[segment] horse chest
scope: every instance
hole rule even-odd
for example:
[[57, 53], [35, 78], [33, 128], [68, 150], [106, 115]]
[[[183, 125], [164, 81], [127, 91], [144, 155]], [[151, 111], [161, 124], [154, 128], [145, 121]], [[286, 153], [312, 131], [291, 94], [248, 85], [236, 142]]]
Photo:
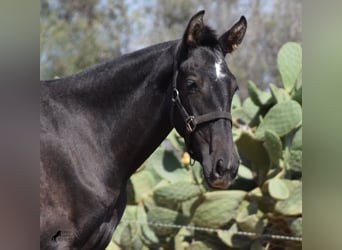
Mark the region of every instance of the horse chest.
[[[82, 228], [77, 229], [84, 232], [84, 235], [79, 237], [80, 240], [75, 242], [77, 246], [75, 247], [81, 247], [81, 249], [104, 249], [109, 243], [112, 237], [113, 232], [120, 220], [124, 211], [126, 200], [126, 192], [121, 192], [116, 203], [113, 208], [110, 208], [106, 211], [98, 211], [99, 218], [90, 218], [84, 214], [82, 219], [86, 222]], [[90, 234], [86, 234], [86, 231], [84, 227], [88, 228], [92, 230]]]
[[120, 219], [119, 215], [123, 212], [122, 211], [114, 210], [112, 215], [109, 221], [104, 221], [97, 226], [92, 228], [95, 229], [91, 234], [87, 236], [85, 240], [79, 242], [80, 245], [82, 245], [81, 249], [105, 249], [106, 247], [109, 243], [112, 237], [112, 235]]

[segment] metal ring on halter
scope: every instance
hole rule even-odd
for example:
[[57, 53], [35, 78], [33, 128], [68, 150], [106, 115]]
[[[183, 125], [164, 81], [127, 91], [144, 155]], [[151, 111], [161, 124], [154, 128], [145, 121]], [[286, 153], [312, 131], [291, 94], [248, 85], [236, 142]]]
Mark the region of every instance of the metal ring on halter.
[[174, 88], [173, 91], [172, 97], [172, 101], [174, 104], [179, 96], [179, 92], [177, 88]]
[[196, 128], [196, 121], [194, 116], [191, 116], [187, 117], [187, 118], [185, 122], [186, 122], [186, 127], [189, 133], [192, 133]]

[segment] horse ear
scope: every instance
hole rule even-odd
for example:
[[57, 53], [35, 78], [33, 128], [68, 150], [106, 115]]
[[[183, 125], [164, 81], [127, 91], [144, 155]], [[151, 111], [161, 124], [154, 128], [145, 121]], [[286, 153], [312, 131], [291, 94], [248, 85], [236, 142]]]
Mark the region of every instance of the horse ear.
[[247, 21], [245, 17], [241, 16], [240, 20], [236, 23], [226, 32], [219, 38], [219, 42], [225, 54], [233, 52], [238, 46], [242, 41], [246, 32], [247, 26]]
[[192, 17], [189, 22], [183, 36], [183, 41], [182, 41], [185, 46], [189, 48], [193, 48], [198, 46], [200, 42], [200, 39], [204, 30], [205, 26], [203, 22], [203, 18], [205, 11], [201, 10]]

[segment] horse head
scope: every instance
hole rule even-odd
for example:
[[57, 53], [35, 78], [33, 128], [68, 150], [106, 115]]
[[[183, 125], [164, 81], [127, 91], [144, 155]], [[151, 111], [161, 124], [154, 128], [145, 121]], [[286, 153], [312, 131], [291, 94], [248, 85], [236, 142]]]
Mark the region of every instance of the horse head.
[[239, 157], [233, 142], [232, 131], [232, 120], [230, 115], [232, 98], [238, 87], [236, 79], [229, 69], [225, 61], [225, 55], [235, 50], [242, 41], [247, 28], [247, 22], [244, 16], [227, 31], [218, 38], [212, 29], [204, 24], [203, 19], [204, 11], [200, 11], [191, 18], [177, 47], [174, 66], [173, 92], [172, 96], [173, 104], [172, 118], [175, 128], [184, 138], [191, 157], [201, 163], [205, 179], [208, 185], [214, 188], [224, 189], [228, 187], [237, 174], [239, 163]]

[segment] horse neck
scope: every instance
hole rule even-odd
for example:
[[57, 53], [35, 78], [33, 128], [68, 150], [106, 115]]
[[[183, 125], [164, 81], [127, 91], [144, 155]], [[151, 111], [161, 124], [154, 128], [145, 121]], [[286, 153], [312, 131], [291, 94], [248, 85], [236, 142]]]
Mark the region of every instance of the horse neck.
[[72, 107], [80, 106], [85, 110], [87, 117], [100, 125], [95, 126], [100, 140], [108, 140], [106, 144], [111, 149], [113, 173], [123, 173], [128, 178], [147, 158], [153, 152], [172, 129], [170, 118], [171, 93], [173, 70], [173, 60], [176, 41], [158, 45], [145, 49], [91, 69], [83, 73], [71, 77], [66, 91], [72, 101]]

